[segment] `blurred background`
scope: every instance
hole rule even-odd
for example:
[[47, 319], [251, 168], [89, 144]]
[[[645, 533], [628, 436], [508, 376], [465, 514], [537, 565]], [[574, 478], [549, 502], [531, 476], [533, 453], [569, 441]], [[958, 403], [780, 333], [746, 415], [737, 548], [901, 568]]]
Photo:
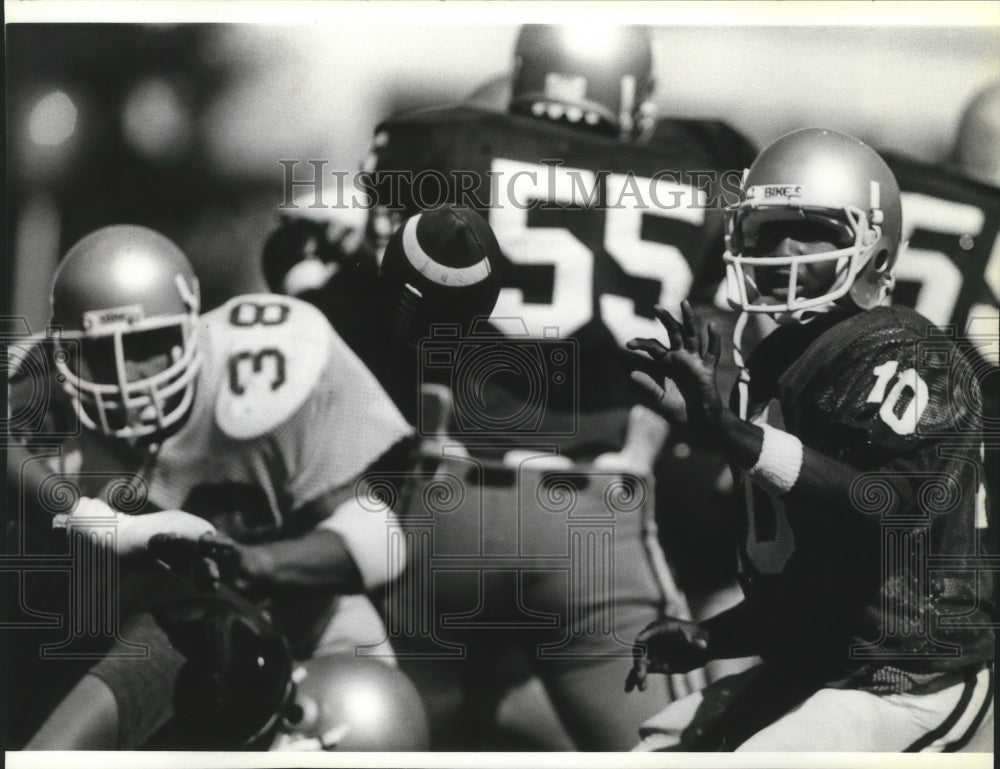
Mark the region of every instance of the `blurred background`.
[[[517, 25], [326, 25], [314, 26], [81, 24], [10, 24], [6, 26], [8, 199], [7, 222], [9, 306], [38, 330], [45, 324], [49, 278], [60, 254], [85, 233], [112, 222], [138, 222], [161, 230], [187, 250], [202, 276], [206, 308], [233, 294], [262, 286], [258, 265], [260, 250], [282, 200], [283, 160], [327, 160], [327, 169], [355, 170], [364, 159], [375, 124], [392, 113], [462, 99], [509, 71]], [[945, 160], [963, 108], [974, 91], [1000, 76], [1000, 27], [672, 27], [656, 28], [654, 40], [661, 115], [725, 119], [760, 146], [790, 129], [816, 124], [847, 131], [883, 149], [894, 149], [927, 161]], [[486, 102], [503, 89], [487, 87]]]

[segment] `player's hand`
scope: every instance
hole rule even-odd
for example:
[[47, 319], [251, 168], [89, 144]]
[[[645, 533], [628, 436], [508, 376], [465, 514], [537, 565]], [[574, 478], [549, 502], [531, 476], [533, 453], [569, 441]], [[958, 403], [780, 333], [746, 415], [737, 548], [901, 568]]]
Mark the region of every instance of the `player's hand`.
[[717, 387], [716, 373], [721, 347], [720, 335], [711, 323], [707, 325], [707, 340], [703, 340], [700, 326], [688, 301], [682, 303], [683, 324], [679, 323], [666, 309], [657, 306], [654, 312], [666, 330], [669, 348], [657, 339], [635, 338], [627, 343], [627, 348], [639, 354], [644, 353], [655, 362], [656, 378], [641, 371], [633, 371], [632, 378], [650, 393], [659, 413], [670, 421], [710, 432], [716, 427], [724, 411], [724, 406]]
[[193, 539], [171, 532], [160, 533], [150, 539], [149, 552], [172, 570], [189, 578], [202, 590], [215, 590], [223, 583], [242, 590], [250, 586], [243, 555], [245, 549], [226, 535], [213, 531]]
[[356, 258], [363, 238], [363, 231], [349, 222], [343, 222], [335, 218], [316, 219], [303, 216], [293, 217], [283, 216], [277, 228], [270, 234], [265, 242], [262, 259], [265, 276], [272, 290], [294, 296], [322, 287], [336, 272], [340, 265]]
[[641, 692], [646, 689], [646, 678], [649, 673], [661, 673], [665, 674], [684, 673], [703, 666], [710, 660], [708, 633], [698, 623], [666, 617], [649, 624], [637, 637], [633, 649], [633, 664], [625, 683], [625, 691], [630, 692], [637, 687]]
[[194, 541], [207, 534], [216, 532], [214, 526], [204, 519], [180, 510], [161, 511], [139, 515], [130, 515], [119, 512], [98, 498], [81, 497], [72, 513], [53, 516], [53, 529], [64, 529], [69, 532], [85, 527], [92, 530], [96, 527], [108, 527], [116, 532], [112, 540], [116, 554], [124, 557], [143, 554], [147, 552], [151, 538], [166, 531], [179, 538]]

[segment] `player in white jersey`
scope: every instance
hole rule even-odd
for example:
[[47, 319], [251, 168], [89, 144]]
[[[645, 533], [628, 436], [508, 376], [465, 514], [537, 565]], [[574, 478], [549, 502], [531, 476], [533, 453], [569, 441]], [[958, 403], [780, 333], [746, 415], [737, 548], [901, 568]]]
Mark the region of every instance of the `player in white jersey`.
[[[171, 535], [173, 552], [190, 540], [226, 552], [228, 569], [241, 593], [263, 609], [285, 636], [298, 659], [362, 649], [393, 665], [384, 627], [365, 593], [397, 575], [403, 564], [387, 559], [387, 538], [394, 521], [393, 511], [368, 495], [361, 480], [369, 468], [407, 455], [412, 431], [371, 374], [312, 306], [291, 298], [265, 294], [240, 296], [200, 316], [197, 280], [184, 254], [166, 238], [146, 228], [118, 224], [89, 234], [68, 252], [53, 283], [53, 324], [60, 332], [53, 367], [84, 428], [66, 441], [48, 468], [52, 476], [75, 485], [83, 499], [63, 521], [71, 531], [79, 529], [83, 513], [117, 516], [120, 548], [136, 524]], [[171, 718], [176, 677], [184, 661], [154, 618], [158, 603], [193, 591], [188, 581], [156, 572], [123, 576], [120, 597], [123, 623], [107, 653], [63, 700], [29, 744], [28, 748], [135, 748], [143, 745]], [[137, 644], [149, 647], [148, 660], [117, 653]]]

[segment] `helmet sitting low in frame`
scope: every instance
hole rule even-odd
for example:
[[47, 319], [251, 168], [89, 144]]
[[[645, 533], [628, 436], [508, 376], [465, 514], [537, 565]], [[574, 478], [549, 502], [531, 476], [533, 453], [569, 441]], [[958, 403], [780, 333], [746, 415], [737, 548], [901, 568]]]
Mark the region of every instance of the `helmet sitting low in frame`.
[[424, 704], [415, 686], [404, 673], [380, 660], [343, 653], [322, 656], [304, 662], [291, 673], [295, 688], [294, 703], [286, 709], [281, 732], [270, 750], [331, 751], [426, 751], [430, 748], [429, 724]]
[[[113, 225], [94, 231], [75, 244], [66, 254], [53, 279], [51, 324], [61, 340], [74, 340], [55, 361], [65, 390], [72, 398], [83, 424], [89, 429], [120, 439], [155, 438], [180, 425], [191, 409], [200, 361], [194, 336], [200, 304], [198, 281], [186, 256], [170, 239], [148, 228], [131, 225]], [[138, 370], [133, 367], [135, 360], [145, 361]]]
[[[856, 138], [831, 130], [810, 128], [787, 133], [764, 149], [744, 175], [741, 203], [727, 209], [726, 261], [728, 301], [735, 309], [770, 314], [780, 319], [800, 321], [812, 313], [825, 312], [841, 304], [867, 310], [883, 302], [894, 287], [894, 268], [901, 249], [902, 217], [899, 186], [891, 170], [876, 152]], [[752, 255], [761, 226], [776, 222], [811, 222], [831, 233], [835, 249], [817, 254], [760, 257]], [[835, 262], [835, 277], [827, 290], [816, 296], [802, 296], [798, 290], [798, 267], [804, 263]], [[754, 272], [760, 269], [788, 270], [788, 293], [784, 298], [769, 297], [760, 289]]]

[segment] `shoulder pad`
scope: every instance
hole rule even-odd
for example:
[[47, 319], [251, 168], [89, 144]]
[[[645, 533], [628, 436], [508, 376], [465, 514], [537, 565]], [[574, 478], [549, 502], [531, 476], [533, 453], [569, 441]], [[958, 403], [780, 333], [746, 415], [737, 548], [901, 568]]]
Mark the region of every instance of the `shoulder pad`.
[[224, 367], [216, 396], [215, 421], [226, 435], [236, 439], [251, 439], [272, 431], [297, 412], [314, 391], [329, 358], [331, 329], [325, 316], [313, 306], [292, 297], [268, 294], [255, 294], [236, 297], [203, 318], [210, 323], [211, 364]]
[[376, 134], [381, 131], [408, 125], [422, 124], [427, 125], [448, 125], [465, 120], [481, 118], [495, 114], [474, 106], [459, 103], [448, 105], [441, 105], [426, 107], [392, 116], [384, 121], [376, 127]]
[[756, 147], [741, 133], [725, 122], [716, 120], [674, 119], [659, 120], [648, 142], [650, 146], [685, 147], [691, 150], [698, 150], [715, 163], [723, 167], [741, 170], [750, 166], [753, 162], [757, 153]]

